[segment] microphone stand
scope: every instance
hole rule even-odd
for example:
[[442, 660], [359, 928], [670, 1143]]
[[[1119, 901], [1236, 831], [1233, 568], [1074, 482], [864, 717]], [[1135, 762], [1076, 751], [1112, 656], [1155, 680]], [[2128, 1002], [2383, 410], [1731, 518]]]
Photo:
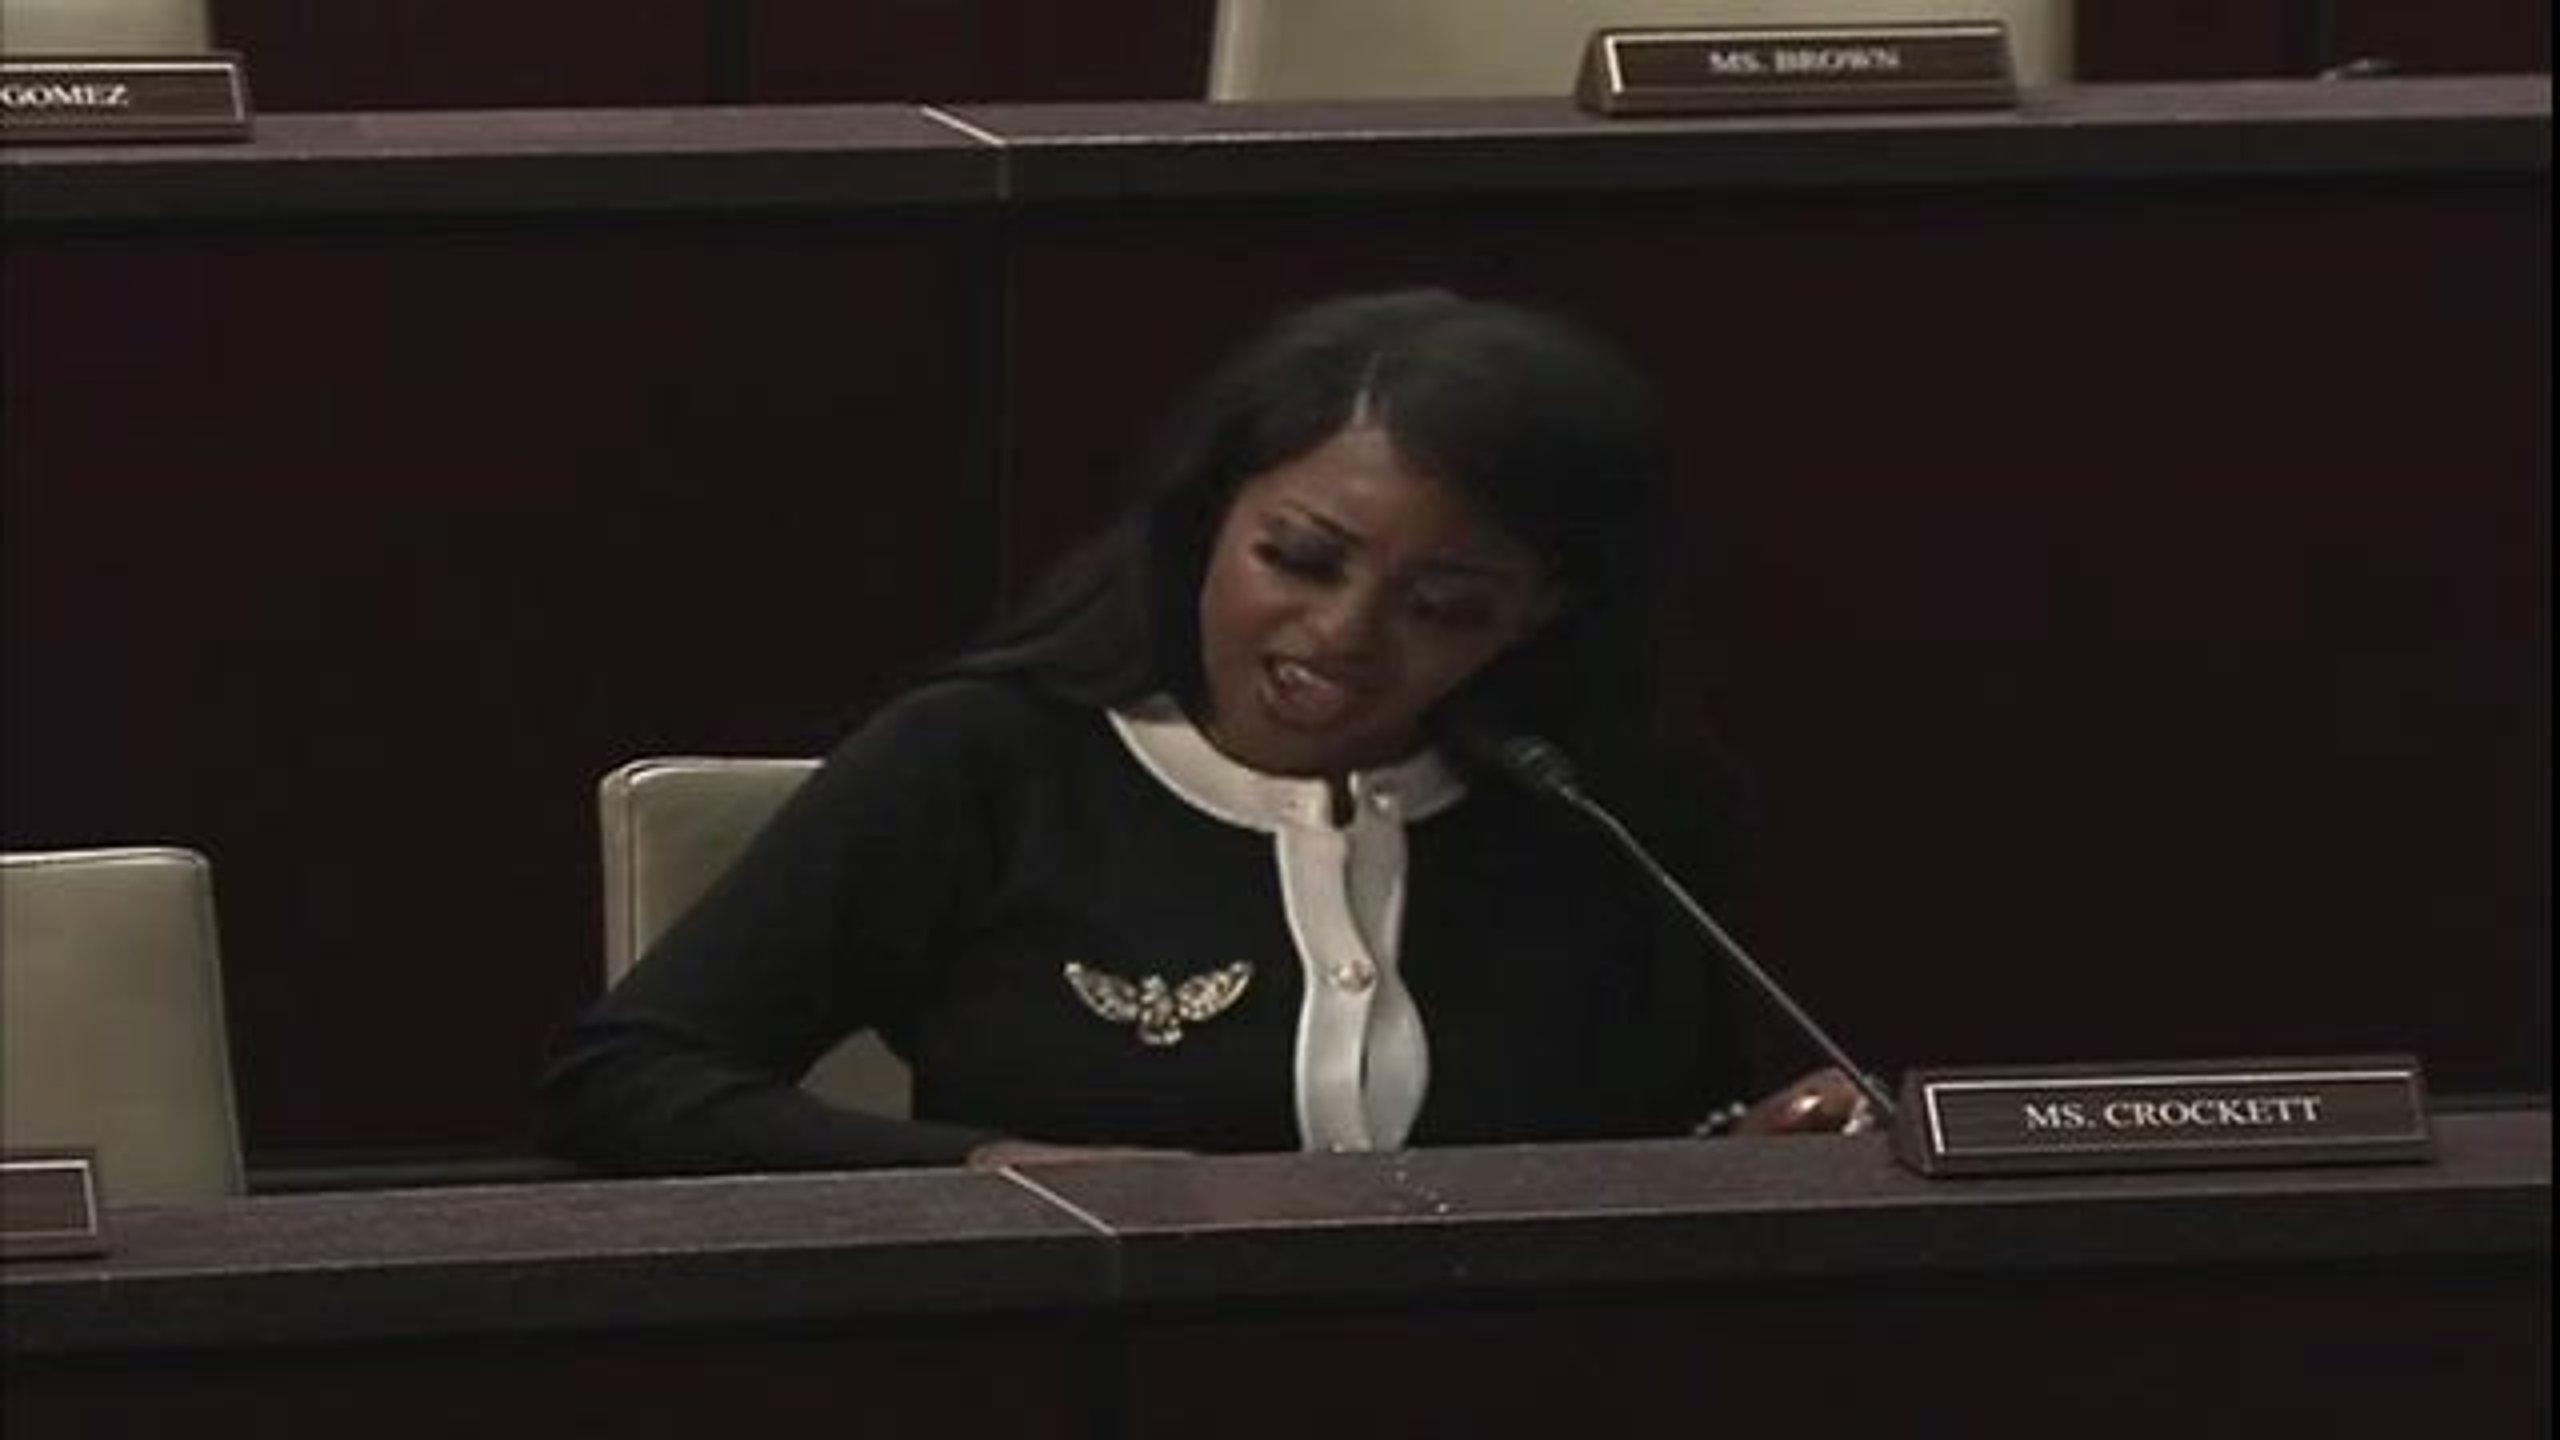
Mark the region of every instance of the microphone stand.
[[1721, 953], [1797, 1026], [1833, 1064], [1844, 1072], [1884, 1123], [1892, 1122], [1896, 1104], [1881, 1084], [1852, 1058], [1649, 852], [1618, 818], [1583, 791], [1564, 755], [1548, 742], [1523, 735], [1499, 746], [1496, 763], [1533, 789], [1551, 795], [1595, 822], [1673, 899]]

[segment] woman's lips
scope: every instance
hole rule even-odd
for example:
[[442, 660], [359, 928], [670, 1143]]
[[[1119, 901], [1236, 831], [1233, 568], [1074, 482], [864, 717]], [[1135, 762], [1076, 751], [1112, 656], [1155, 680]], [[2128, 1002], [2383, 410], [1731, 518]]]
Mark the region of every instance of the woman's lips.
[[1279, 721], [1294, 728], [1320, 729], [1340, 722], [1364, 697], [1360, 687], [1310, 663], [1292, 658], [1274, 657], [1265, 662], [1265, 705]]

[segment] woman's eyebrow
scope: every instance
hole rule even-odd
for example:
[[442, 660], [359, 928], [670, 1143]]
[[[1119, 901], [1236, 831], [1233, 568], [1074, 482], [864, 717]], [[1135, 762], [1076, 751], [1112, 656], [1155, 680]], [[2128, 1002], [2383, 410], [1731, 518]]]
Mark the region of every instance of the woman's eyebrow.
[[1284, 501], [1266, 517], [1273, 520], [1298, 522], [1323, 530], [1333, 537], [1352, 545], [1366, 544], [1366, 537], [1350, 527], [1327, 515], [1306, 506], [1302, 501]]
[[[1528, 578], [1501, 562], [1458, 555], [1427, 557], [1418, 567], [1436, 576], [1476, 579], [1510, 585], [1527, 583]], [[1266, 523], [1298, 523], [1324, 532], [1332, 538], [1352, 548], [1367, 545], [1367, 538], [1355, 529], [1299, 500], [1283, 500], [1265, 515]]]
[[1473, 560], [1461, 557], [1436, 557], [1422, 563], [1421, 569], [1436, 578], [1452, 578], [1482, 581], [1511, 586], [1527, 583], [1527, 579], [1512, 568], [1496, 563]]

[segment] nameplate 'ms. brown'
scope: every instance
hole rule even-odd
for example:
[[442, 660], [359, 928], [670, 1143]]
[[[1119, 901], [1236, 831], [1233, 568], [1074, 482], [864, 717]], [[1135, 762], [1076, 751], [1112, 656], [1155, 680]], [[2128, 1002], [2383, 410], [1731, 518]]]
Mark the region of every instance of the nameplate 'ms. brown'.
[[1587, 43], [1576, 87], [1576, 100], [1587, 112], [1616, 117], [1796, 110], [2013, 106], [2018, 97], [2005, 26], [1988, 21], [1897, 25], [1682, 28], [1613, 28], [1596, 31]]

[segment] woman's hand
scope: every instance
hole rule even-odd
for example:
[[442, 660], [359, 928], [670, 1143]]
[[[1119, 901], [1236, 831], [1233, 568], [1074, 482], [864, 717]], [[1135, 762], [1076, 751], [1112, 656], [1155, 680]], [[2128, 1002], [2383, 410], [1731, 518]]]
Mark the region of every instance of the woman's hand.
[[1819, 1133], [1858, 1133], [1872, 1128], [1877, 1120], [1871, 1104], [1843, 1070], [1833, 1066], [1809, 1073], [1750, 1106], [1734, 1126], [1734, 1133], [1756, 1135]]

